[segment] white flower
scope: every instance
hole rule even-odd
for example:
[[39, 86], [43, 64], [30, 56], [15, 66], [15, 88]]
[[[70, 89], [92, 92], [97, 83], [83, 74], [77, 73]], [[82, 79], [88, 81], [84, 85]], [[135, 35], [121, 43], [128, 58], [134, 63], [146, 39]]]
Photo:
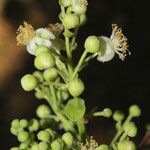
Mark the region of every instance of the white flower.
[[112, 27], [112, 34], [110, 38], [103, 36], [100, 37], [101, 42], [102, 44], [101, 49], [98, 55], [97, 60], [102, 62], [106, 62], [112, 60], [115, 55], [116, 52], [118, 54], [120, 59], [124, 61], [125, 57], [126, 57], [127, 53], [131, 54], [129, 50], [128, 49], [127, 38], [123, 35], [122, 30], [122, 29], [115, 24], [113, 24]]

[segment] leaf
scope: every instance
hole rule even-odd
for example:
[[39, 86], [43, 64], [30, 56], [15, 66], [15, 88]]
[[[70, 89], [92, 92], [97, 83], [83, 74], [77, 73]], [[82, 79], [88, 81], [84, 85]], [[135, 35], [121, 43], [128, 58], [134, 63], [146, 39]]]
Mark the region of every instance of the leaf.
[[73, 99], [69, 100], [69, 101], [66, 106], [65, 109], [65, 113], [68, 118], [72, 121], [78, 121], [83, 118], [84, 115], [86, 110], [85, 104], [83, 99], [79, 98], [77, 98]]

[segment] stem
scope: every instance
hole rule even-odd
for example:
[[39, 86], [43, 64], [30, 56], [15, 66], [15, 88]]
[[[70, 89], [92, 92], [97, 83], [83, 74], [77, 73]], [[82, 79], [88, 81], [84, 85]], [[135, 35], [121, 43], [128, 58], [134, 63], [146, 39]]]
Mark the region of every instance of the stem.
[[[71, 41], [71, 47], [74, 46], [77, 34], [78, 34], [79, 27], [77, 27], [74, 32], [74, 34]], [[71, 48], [71, 50], [72, 50], [72, 49]]]
[[84, 122], [84, 119], [83, 119], [79, 121], [78, 120], [77, 125], [80, 138], [81, 141], [84, 141], [85, 139], [86, 134], [85, 136], [85, 134], [86, 130]]
[[132, 118], [132, 117], [129, 113], [129, 115], [126, 120], [122, 126], [122, 128], [119, 130], [117, 132], [112, 141], [110, 145], [112, 146], [118, 139], [122, 133], [123, 132], [123, 128]]
[[85, 50], [82, 55], [76, 67], [75, 68], [74, 73], [73, 71], [72, 79], [75, 77], [79, 70], [81, 65], [82, 65], [83, 62], [88, 52]]

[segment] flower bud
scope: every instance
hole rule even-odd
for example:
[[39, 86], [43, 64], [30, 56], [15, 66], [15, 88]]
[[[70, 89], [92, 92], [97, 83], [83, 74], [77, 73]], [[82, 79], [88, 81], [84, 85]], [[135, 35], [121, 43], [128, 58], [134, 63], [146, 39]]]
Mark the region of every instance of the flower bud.
[[79, 17], [75, 14], [66, 14], [63, 19], [63, 26], [68, 29], [72, 29], [77, 27], [79, 24]]
[[109, 146], [105, 144], [103, 144], [99, 146], [94, 150], [109, 150]]
[[129, 112], [133, 117], [139, 117], [141, 115], [141, 111], [139, 107], [136, 105], [132, 105], [131, 107], [130, 105]]
[[37, 56], [43, 53], [44, 52], [49, 52], [49, 51], [48, 47], [47, 47], [43, 45], [39, 46], [37, 46], [36, 49], [36, 56]]
[[74, 4], [72, 7], [73, 12], [79, 15], [84, 14], [85, 14], [87, 10], [87, 6], [86, 5], [78, 4]]
[[48, 82], [53, 82], [57, 79], [58, 75], [57, 69], [53, 68], [48, 68], [50, 69], [46, 69], [43, 74], [44, 79]]
[[128, 122], [130, 123], [125, 124], [124, 129], [125, 133], [129, 136], [131, 137], [135, 137], [137, 133], [137, 128], [133, 122]]
[[23, 128], [26, 128], [28, 125], [28, 121], [25, 119], [21, 119], [19, 123], [21, 124], [19, 125]]
[[38, 146], [38, 150], [48, 150], [48, 144], [44, 142], [40, 142]]
[[32, 144], [31, 149], [32, 150], [38, 150], [39, 146], [37, 143], [33, 143], [35, 144]]
[[37, 82], [42, 82], [43, 81], [43, 77], [42, 72], [38, 71], [35, 71], [33, 74], [34, 77], [37, 77], [35, 78], [39, 81]]
[[128, 140], [118, 143], [118, 150], [136, 150], [135, 144], [131, 141]]
[[23, 150], [28, 148], [30, 143], [31, 142], [28, 141], [21, 143], [19, 146], [20, 149]]
[[11, 123], [11, 127], [16, 129], [20, 128], [20, 126], [19, 119], [14, 119]]
[[76, 78], [72, 80], [68, 83], [68, 89], [70, 93], [73, 97], [77, 97], [77, 96], [81, 95], [84, 90], [85, 89], [84, 84], [82, 80], [78, 78]]
[[9, 150], [21, 150], [17, 147], [13, 147]]
[[49, 68], [54, 66], [55, 64], [54, 58], [51, 54], [47, 52], [44, 52], [42, 53], [36, 57], [34, 61], [34, 65], [37, 69], [41, 70]]
[[99, 52], [100, 48], [100, 44], [99, 39], [95, 36], [89, 36], [86, 40], [84, 46], [86, 50], [90, 53], [94, 53]]
[[44, 105], [41, 105], [37, 108], [36, 113], [39, 118], [45, 118], [51, 113], [50, 108], [46, 105], [42, 104]]
[[28, 74], [24, 76], [23, 76], [21, 80], [21, 84], [23, 89], [26, 91], [30, 91], [36, 88], [37, 84], [37, 80], [33, 75], [29, 74]]
[[34, 132], [32, 131], [37, 131], [39, 128], [39, 124], [38, 120], [34, 119], [33, 119], [29, 121], [29, 127], [28, 125], [29, 131]]
[[48, 142], [49, 141], [51, 136], [49, 132], [47, 131], [41, 131], [37, 134], [37, 138], [40, 140], [44, 142]]
[[103, 111], [104, 117], [105, 117], [109, 118], [112, 114], [112, 110], [109, 108], [105, 108]]
[[122, 121], [124, 118], [124, 114], [122, 112], [118, 111], [116, 111], [113, 115], [113, 119], [116, 121]]
[[25, 131], [20, 131], [18, 134], [18, 141], [20, 142], [24, 142], [28, 140], [29, 138], [29, 133]]
[[54, 150], [62, 150], [63, 148], [62, 142], [58, 139], [54, 141], [51, 143], [51, 149]]
[[74, 138], [73, 137], [71, 133], [67, 132], [68, 133], [63, 134], [62, 139], [69, 149], [70, 147], [71, 149], [71, 147], [73, 143]]
[[82, 26], [87, 22], [87, 18], [85, 14], [81, 14], [83, 15], [80, 15], [80, 26]]
[[71, 5], [71, 0], [60, 0], [61, 4], [65, 7], [67, 7]]

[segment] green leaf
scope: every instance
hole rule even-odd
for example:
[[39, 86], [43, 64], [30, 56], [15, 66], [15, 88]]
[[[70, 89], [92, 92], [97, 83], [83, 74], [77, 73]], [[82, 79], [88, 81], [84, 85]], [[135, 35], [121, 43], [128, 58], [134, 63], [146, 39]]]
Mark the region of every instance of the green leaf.
[[65, 113], [68, 118], [72, 121], [78, 121], [83, 118], [84, 115], [86, 110], [85, 104], [83, 99], [79, 98], [77, 98], [73, 99], [69, 100], [69, 101], [66, 106], [65, 109]]

